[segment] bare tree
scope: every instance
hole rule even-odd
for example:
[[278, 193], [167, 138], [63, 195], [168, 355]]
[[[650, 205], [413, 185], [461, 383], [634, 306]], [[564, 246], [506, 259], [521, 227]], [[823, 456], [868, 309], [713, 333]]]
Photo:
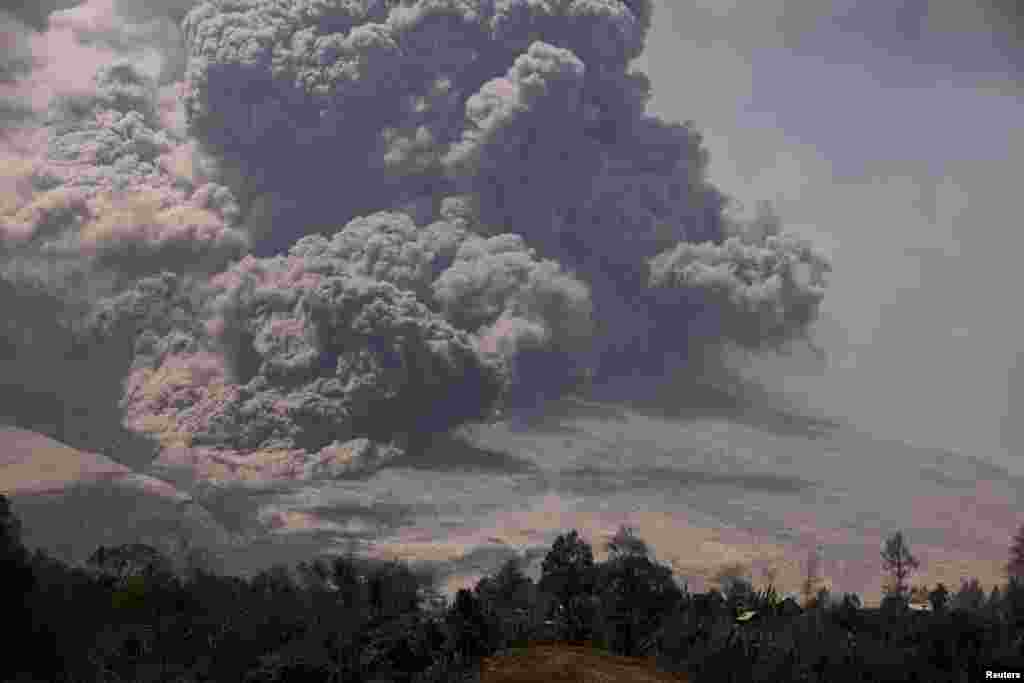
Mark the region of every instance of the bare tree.
[[822, 578], [820, 574], [821, 566], [821, 547], [817, 546], [809, 551], [806, 566], [805, 577], [801, 587], [801, 591], [804, 601], [805, 606], [809, 605], [817, 594]]
[[607, 542], [607, 548], [612, 558], [634, 556], [645, 557], [649, 557], [651, 553], [649, 547], [646, 542], [637, 535], [634, 528], [621, 524], [618, 530]]
[[890, 575], [890, 579], [885, 587], [888, 596], [903, 598], [907, 596], [909, 591], [908, 580], [911, 573], [920, 567], [919, 561], [911, 553], [908, 545], [901, 531], [898, 531], [887, 539], [881, 555], [885, 569]]
[[1022, 525], [1013, 538], [1010, 553], [1010, 560], [1007, 566], [1007, 573], [1009, 578], [1024, 579], [1024, 525]]

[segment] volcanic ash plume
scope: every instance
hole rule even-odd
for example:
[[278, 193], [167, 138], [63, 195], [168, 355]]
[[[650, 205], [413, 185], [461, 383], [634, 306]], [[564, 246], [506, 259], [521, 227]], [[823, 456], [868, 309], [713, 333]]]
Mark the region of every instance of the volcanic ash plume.
[[[206, 446], [242, 453], [268, 449], [318, 451], [332, 443], [362, 437], [406, 443], [420, 435], [445, 430], [465, 420], [483, 418], [502, 390], [502, 366], [482, 362], [468, 335], [453, 328], [407, 292], [387, 283], [327, 267], [321, 262], [290, 256], [264, 260], [248, 257], [213, 279], [206, 309], [213, 312], [201, 328], [189, 327], [194, 315], [161, 315], [161, 320], [180, 320], [152, 334], [154, 326], [139, 320], [128, 333], [148, 337], [145, 348], [135, 347], [138, 361], [129, 381], [128, 415], [137, 427], [183, 446]], [[108, 318], [122, 329], [138, 306], [139, 296], [123, 296]], [[144, 283], [156, 295], [148, 310], [159, 310], [169, 296]], [[181, 286], [173, 277], [168, 281], [179, 291]]]
[[[123, 402], [129, 426], [175, 447], [240, 455], [273, 451], [300, 457], [356, 438], [395, 443], [486, 416], [500, 403], [527, 408], [576, 388], [583, 378], [613, 378], [655, 368], [669, 354], [699, 364], [712, 347], [773, 348], [806, 335], [822, 300], [828, 263], [809, 245], [780, 231], [779, 220], [765, 212], [752, 222], [735, 221], [725, 213], [731, 199], [707, 181], [708, 156], [694, 124], [666, 122], [645, 112], [652, 84], [629, 63], [641, 53], [652, 18], [651, 0], [293, 0], [210, 0], [202, 3], [93, 0], [40, 21], [24, 13], [12, 19], [46, 30], [17, 43], [2, 67], [7, 162], [0, 184], [0, 242], [8, 279], [38, 281], [92, 311], [84, 325], [94, 342], [117, 339], [131, 354]], [[88, 75], [57, 85], [54, 54], [77, 55]]]
[[96, 73], [91, 89], [55, 96], [51, 102], [41, 134], [45, 145], [33, 155], [11, 160], [4, 166], [3, 183], [7, 188], [0, 206], [0, 248], [6, 252], [6, 263], [59, 262], [95, 275], [106, 274], [127, 285], [139, 277], [164, 270], [176, 272], [216, 272], [248, 251], [248, 238], [238, 226], [239, 205], [225, 186], [198, 181], [180, 161], [190, 151], [186, 142], [160, 126], [156, 83], [127, 62], [115, 62]]

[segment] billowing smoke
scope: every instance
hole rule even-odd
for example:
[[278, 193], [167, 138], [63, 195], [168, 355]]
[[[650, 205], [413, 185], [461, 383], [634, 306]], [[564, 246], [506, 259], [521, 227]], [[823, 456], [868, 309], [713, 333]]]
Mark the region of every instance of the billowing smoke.
[[19, 35], [0, 67], [0, 111], [4, 124], [0, 186], [0, 249], [4, 276], [16, 286], [39, 285], [79, 314], [69, 325], [85, 344], [127, 349], [130, 366], [110, 373], [124, 384], [122, 404], [128, 426], [171, 447], [239, 454], [320, 452], [353, 438], [397, 443], [489, 415], [496, 406], [528, 407], [577, 388], [582, 380], [656, 371], [668, 355], [700, 364], [714, 347], [771, 348], [804, 336], [817, 315], [829, 264], [807, 244], [781, 232], [778, 219], [766, 212], [747, 225], [728, 218], [729, 198], [706, 180], [708, 158], [695, 125], [666, 122], [645, 112], [652, 84], [629, 63], [641, 53], [652, 18], [651, 0], [207, 0], [91, 0], [41, 17], [23, 11], [4, 20]]
[[[0, 211], [0, 291], [6, 324], [2, 341], [2, 411], [4, 418], [86, 449], [115, 453], [124, 460], [151, 459], [152, 447], [125, 434], [119, 402], [131, 360], [131, 346], [96, 339], [88, 323], [101, 299], [132, 287], [138, 278], [167, 270], [190, 276], [219, 271], [248, 250], [248, 238], [240, 228], [238, 203], [226, 187], [206, 182], [196, 168], [170, 83], [184, 72], [184, 48], [178, 23], [191, 3], [177, 3], [177, 18], [169, 18], [170, 4], [93, 0], [80, 4], [61, 0], [48, 3], [25, 3], [0, 16]], [[177, 76], [169, 65], [177, 54]]]
[[809, 243], [791, 236], [777, 236], [774, 230], [748, 230], [740, 235], [731, 236], [722, 243], [681, 243], [651, 260], [651, 282], [652, 286], [699, 291], [716, 312], [722, 336], [744, 348], [756, 349], [774, 343], [780, 344], [808, 331], [808, 327], [816, 318], [818, 307], [824, 295], [824, 275], [829, 269], [828, 263]]
[[[84, 45], [72, 33], [71, 59], [84, 51], [89, 59], [106, 59], [89, 78], [56, 82], [57, 54], [36, 55], [38, 68], [9, 83], [9, 98], [19, 101], [27, 116], [11, 130], [2, 165], [4, 194], [0, 203], [0, 252], [9, 266], [23, 269], [30, 263], [37, 277], [60, 288], [68, 270], [84, 273], [94, 282], [104, 278], [117, 290], [140, 276], [165, 270], [213, 273], [248, 251], [248, 238], [239, 228], [239, 205], [227, 187], [204, 181], [189, 162], [192, 147], [186, 139], [166, 126], [165, 100], [154, 77], [143, 70], [147, 64], [117, 57], [110, 48]], [[49, 49], [68, 30], [62, 22], [50, 21], [59, 27], [29, 41]], [[46, 99], [46, 109], [40, 109], [40, 96]]]
[[580, 361], [593, 337], [592, 310], [589, 288], [552, 260], [539, 260], [519, 235], [504, 234], [489, 238], [473, 237], [462, 244], [451, 267], [444, 271], [433, 285], [435, 299], [445, 316], [460, 328], [474, 331], [479, 337], [478, 346], [482, 352], [500, 355], [510, 366], [513, 393], [508, 396], [511, 408], [526, 407], [546, 397], [536, 392], [559, 393], [585, 377], [587, 366]]
[[248, 251], [248, 238], [238, 225], [239, 207], [230, 190], [218, 184], [199, 182], [184, 175], [175, 158], [188, 151], [185, 143], [159, 126], [155, 84], [128, 63], [117, 62], [98, 71], [91, 90], [55, 96], [45, 118], [45, 146], [35, 155], [12, 159], [2, 168], [3, 182], [7, 189], [0, 204], [0, 254], [3, 258], [3, 273], [11, 279], [36, 281], [56, 292], [88, 301], [121, 290], [142, 276], [167, 270], [182, 273], [213, 273]]
[[[501, 363], [483, 363], [470, 338], [427, 309], [413, 295], [390, 284], [291, 256], [264, 260], [248, 257], [215, 278], [206, 295], [190, 298], [196, 291], [172, 275], [146, 280], [111, 302], [101, 329], [136, 338], [136, 363], [128, 382], [127, 411], [139, 429], [186, 446], [207, 446], [242, 452], [270, 449], [300, 449], [311, 452], [358, 437], [407, 444], [419, 435], [445, 430], [465, 420], [483, 418], [504, 388]], [[210, 314], [201, 328], [194, 326], [202, 317], [185, 302], [202, 300]]]

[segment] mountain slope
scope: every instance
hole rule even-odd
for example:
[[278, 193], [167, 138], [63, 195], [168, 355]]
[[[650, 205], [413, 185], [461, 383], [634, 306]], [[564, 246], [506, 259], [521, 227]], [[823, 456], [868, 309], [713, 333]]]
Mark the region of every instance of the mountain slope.
[[3, 426], [0, 430], [0, 492], [11, 499], [16, 513], [23, 523], [24, 539], [27, 547], [44, 549], [62, 559], [80, 563], [101, 544], [114, 545], [138, 541], [147, 542], [165, 551], [172, 551], [176, 543], [187, 538], [192, 545], [212, 549], [232, 544], [230, 535], [191, 495], [158, 478], [139, 473], [100, 454], [80, 451], [35, 432]]

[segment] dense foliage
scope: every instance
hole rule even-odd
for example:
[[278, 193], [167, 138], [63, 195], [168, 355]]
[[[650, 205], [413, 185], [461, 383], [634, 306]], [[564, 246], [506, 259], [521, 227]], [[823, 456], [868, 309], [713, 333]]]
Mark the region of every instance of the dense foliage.
[[246, 579], [215, 574], [192, 564], [185, 569], [143, 544], [97, 549], [85, 567], [69, 566], [38, 550], [31, 556], [21, 543], [19, 523], [6, 499], [0, 496], [0, 527], [3, 603], [16, 628], [0, 676], [3, 681], [271, 682], [479, 680], [479, 658], [539, 641], [580, 641], [615, 654], [653, 657], [664, 670], [684, 671], [697, 681], [950, 681], [984, 679], [984, 670], [1017, 671], [1024, 667], [1024, 584], [1015, 576], [987, 597], [974, 579], [952, 594], [941, 584], [929, 593], [919, 586], [910, 591], [911, 601], [926, 593], [933, 609], [912, 608], [904, 592], [892, 592], [882, 609], [865, 609], [855, 594], [834, 601], [825, 589], [801, 607], [792, 596], [782, 599], [772, 587], [755, 591], [748, 580], [736, 577], [725, 589], [694, 595], [677, 584], [669, 568], [653, 560], [646, 543], [624, 528], [610, 541], [608, 559], [595, 563], [591, 546], [574, 530], [557, 538], [543, 563], [540, 581], [534, 581], [514, 559], [449, 602], [438, 599], [430, 577], [406, 566], [341, 556], [273, 568]]

